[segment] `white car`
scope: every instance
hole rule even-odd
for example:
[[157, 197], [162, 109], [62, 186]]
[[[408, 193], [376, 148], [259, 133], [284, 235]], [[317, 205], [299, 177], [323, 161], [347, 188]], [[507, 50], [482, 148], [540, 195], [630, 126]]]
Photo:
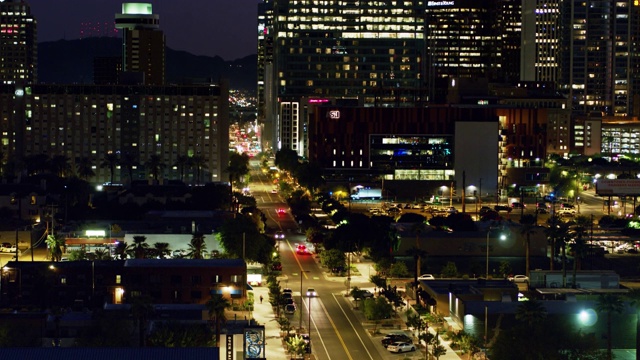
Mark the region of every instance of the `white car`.
[[560, 216], [573, 216], [576, 214], [576, 210], [574, 209], [566, 208], [562, 208], [557, 210], [557, 215]]
[[396, 342], [394, 343], [389, 345], [387, 348], [388, 351], [397, 353], [404, 352], [415, 351], [416, 349], [414, 344], [406, 342]]
[[16, 246], [17, 245], [11, 245], [9, 246], [3, 246], [1, 250], [1, 252], [11, 253], [15, 253], [17, 249]]
[[525, 275], [516, 275], [508, 278], [508, 280], [513, 282], [516, 283], [527, 283], [529, 282], [529, 278]]
[[307, 297], [316, 297], [317, 295], [317, 293], [314, 288], [308, 288], [306, 294]]
[[435, 280], [435, 277], [431, 274], [424, 274], [419, 277], [418, 276], [418, 280]]

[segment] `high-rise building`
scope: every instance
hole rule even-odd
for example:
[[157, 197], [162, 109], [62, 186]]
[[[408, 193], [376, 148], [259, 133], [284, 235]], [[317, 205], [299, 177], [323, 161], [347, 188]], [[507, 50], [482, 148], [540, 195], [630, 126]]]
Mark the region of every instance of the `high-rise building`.
[[[258, 100], [264, 103], [264, 123], [272, 127], [264, 132], [273, 135], [272, 143], [274, 149], [287, 148], [296, 150], [303, 155], [305, 137], [303, 133], [307, 119], [300, 119], [300, 125], [282, 127], [282, 116], [288, 114], [295, 115], [289, 110], [296, 108], [301, 98], [359, 98], [367, 106], [407, 106], [423, 100], [419, 94], [423, 87], [424, 69], [424, 0], [395, 1], [319, 1], [304, 0], [298, 1], [268, 0], [262, 4], [259, 13], [259, 47], [263, 48], [259, 67], [263, 72], [259, 81], [264, 81], [263, 99]], [[269, 53], [272, 46], [273, 56]]]
[[439, 103], [444, 102], [444, 97], [451, 80], [459, 78], [486, 78], [494, 80], [497, 76], [502, 57], [502, 46], [499, 22], [497, 5], [502, 2], [485, 2], [473, 0], [456, 0], [454, 1], [429, 1], [426, 5], [426, 45], [429, 95], [431, 102]]
[[560, 6], [560, 0], [534, 0], [530, 1], [523, 1], [522, 18], [521, 55], [520, 80], [530, 82], [551, 82], [555, 83], [558, 79], [561, 25]]
[[560, 88], [571, 100], [574, 113], [589, 115], [594, 114], [623, 116], [628, 115], [638, 115], [639, 111], [637, 102], [639, 86], [638, 82], [639, 68], [638, 55], [640, 51], [639, 27], [640, 9], [636, 1], [588, 1], [567, 0], [561, 2], [561, 12], [563, 29], [561, 35], [561, 67], [559, 80]]
[[0, 2], [0, 81], [5, 84], [22, 83], [37, 83], [37, 23], [35, 18], [31, 14], [30, 5], [22, 0], [5, 0]]
[[264, 149], [272, 148], [274, 136], [273, 132], [275, 128], [274, 119], [274, 104], [273, 100], [275, 87], [273, 75], [274, 53], [273, 2], [269, 0], [265, 0], [258, 5], [258, 43], [257, 56], [258, 60], [257, 67], [257, 113], [258, 123], [261, 124], [262, 132], [261, 147]]
[[277, 74], [278, 96], [299, 98], [300, 96], [341, 97], [364, 96], [366, 104], [371, 105], [381, 100], [377, 90], [387, 87], [400, 88], [419, 87], [421, 79], [423, 44], [424, 0], [365, 2], [352, 0], [339, 2], [335, 1], [318, 2], [309, 0], [295, 1], [275, 1], [274, 3], [274, 56]]
[[140, 72], [144, 74], [144, 83], [150, 85], [163, 85], [165, 81], [165, 37], [163, 32], [159, 28], [159, 15], [153, 13], [151, 3], [122, 3], [122, 13], [115, 15], [116, 28], [122, 30], [123, 34], [123, 72]]

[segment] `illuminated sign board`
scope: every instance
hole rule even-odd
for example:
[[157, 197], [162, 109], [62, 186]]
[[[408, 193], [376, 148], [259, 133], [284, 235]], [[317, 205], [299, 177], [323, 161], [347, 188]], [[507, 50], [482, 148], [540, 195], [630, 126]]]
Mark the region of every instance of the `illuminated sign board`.
[[340, 111], [338, 110], [330, 110], [328, 113], [328, 117], [331, 119], [340, 119]]
[[432, 6], [452, 6], [454, 5], [454, 1], [428, 1], [427, 6], [431, 7]]
[[614, 196], [619, 195], [640, 195], [640, 179], [599, 179], [596, 183], [596, 194], [601, 196], [605, 195], [606, 196], [610, 195]]
[[152, 9], [152, 5], [149, 3], [123, 3], [122, 6], [122, 13], [125, 14], [134, 14], [151, 15], [153, 14]]
[[309, 99], [309, 103], [328, 103], [329, 101], [329, 99]]
[[106, 233], [106, 231], [102, 230], [86, 230], [85, 235], [88, 237], [105, 237]]

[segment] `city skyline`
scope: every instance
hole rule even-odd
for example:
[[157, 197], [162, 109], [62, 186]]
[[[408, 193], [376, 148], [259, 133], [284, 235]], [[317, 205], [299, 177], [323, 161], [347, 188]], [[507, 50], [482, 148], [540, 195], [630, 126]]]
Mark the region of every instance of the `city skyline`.
[[[176, 2], [165, 0], [146, 1], [153, 5], [153, 12], [160, 15], [160, 26], [167, 38], [166, 45], [172, 49], [186, 51], [196, 55], [219, 56], [228, 61], [245, 57], [257, 53], [257, 8], [258, 0], [217, 0], [213, 1], [191, 0]], [[63, 39], [71, 40], [80, 38], [81, 23], [113, 23], [116, 13], [121, 12], [122, 0], [109, 0], [98, 2], [86, 2], [78, 0], [65, 0], [54, 2], [42, 0], [30, 0], [31, 10], [38, 23], [38, 42], [45, 42]]]

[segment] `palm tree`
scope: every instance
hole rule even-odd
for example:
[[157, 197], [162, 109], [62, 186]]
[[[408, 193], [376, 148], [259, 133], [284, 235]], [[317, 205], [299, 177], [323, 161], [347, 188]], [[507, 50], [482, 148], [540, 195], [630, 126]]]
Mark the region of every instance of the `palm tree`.
[[242, 177], [249, 173], [249, 157], [245, 154], [231, 153], [229, 157], [229, 166], [225, 170], [229, 176], [229, 181], [232, 187], [242, 179]]
[[575, 220], [575, 224], [572, 228], [572, 232], [571, 234], [573, 241], [571, 248], [574, 258], [573, 270], [572, 279], [572, 283], [573, 287], [576, 287], [576, 282], [577, 272], [581, 267], [581, 260], [585, 257], [587, 250], [587, 246], [586, 242], [585, 237], [587, 230], [592, 224], [590, 218], [585, 216], [578, 216]]
[[84, 180], [87, 180], [95, 176], [95, 173], [92, 168], [93, 165], [91, 161], [88, 157], [77, 157], [75, 160], [75, 169], [77, 177]]
[[47, 236], [46, 240], [45, 240], [50, 257], [52, 261], [57, 262], [61, 261], [63, 252], [62, 249], [65, 245], [65, 238], [60, 236], [51, 234]]
[[636, 315], [636, 360], [640, 359], [640, 289], [636, 288], [632, 288], [625, 296], [630, 300], [630, 305], [635, 309]]
[[608, 293], [610, 294], [603, 294], [599, 295], [598, 301], [596, 307], [598, 313], [605, 313], [607, 317], [607, 356], [608, 360], [612, 360], [612, 313], [621, 313], [624, 308], [624, 304], [622, 300], [619, 295]]
[[525, 273], [528, 278], [530, 275], [530, 242], [531, 244], [530, 236], [535, 233], [536, 224], [535, 216], [529, 214], [521, 216], [520, 223], [522, 226], [520, 229], [520, 234], [524, 236], [525, 244]]
[[187, 255], [188, 256], [193, 259], [203, 259], [203, 254], [206, 250], [206, 244], [204, 241], [204, 235], [201, 233], [195, 233], [192, 238], [188, 246], [189, 248]]
[[23, 160], [24, 164], [24, 168], [27, 175], [34, 175], [41, 174], [48, 170], [48, 163], [49, 157], [45, 154], [36, 154], [24, 158]]
[[146, 242], [147, 238], [144, 236], [134, 236], [133, 239], [133, 248], [132, 250], [136, 259], [142, 259], [146, 258], [146, 250], [149, 246]]
[[111, 260], [111, 256], [108, 249], [98, 249], [94, 251], [95, 259], [96, 260]]
[[157, 242], [153, 244], [154, 250], [155, 255], [161, 259], [165, 259], [170, 253], [170, 251], [169, 244], [165, 242]]
[[422, 256], [426, 256], [426, 252], [420, 250], [420, 235], [427, 231], [428, 226], [424, 220], [420, 222], [414, 223], [411, 229], [416, 236], [415, 245], [414, 250], [410, 250], [414, 258], [416, 269], [415, 267], [414, 279], [414, 283], [417, 288], [418, 278], [420, 276], [421, 266], [421, 260]]
[[148, 159], [145, 163], [145, 167], [146, 167], [148, 172], [153, 178], [157, 182], [160, 175], [166, 166], [162, 161], [161, 155], [153, 154]]
[[138, 164], [136, 157], [133, 153], [127, 152], [123, 152], [120, 158], [119, 165], [126, 169], [128, 177], [130, 182], [133, 182], [133, 170]]
[[212, 294], [210, 299], [206, 302], [206, 306], [208, 310], [210, 320], [214, 328], [216, 339], [216, 346], [220, 347], [220, 337], [221, 325], [226, 322], [225, 311], [231, 307], [229, 300], [220, 294]]
[[115, 255], [118, 260], [126, 260], [127, 258], [128, 247], [127, 243], [123, 241], [124, 242], [118, 242], [114, 250]]
[[104, 157], [100, 165], [101, 168], [109, 168], [110, 174], [110, 184], [114, 183], [115, 170], [116, 166], [118, 163], [118, 159], [116, 154], [112, 152], [108, 152]]
[[207, 168], [207, 163], [205, 159], [202, 155], [195, 155], [190, 158], [190, 165], [196, 172], [196, 184], [200, 184], [201, 180], [201, 178], [202, 170]]
[[535, 324], [539, 323], [545, 319], [547, 315], [547, 312], [543, 305], [540, 301], [534, 300], [530, 300], [528, 301], [524, 301], [520, 303], [516, 310], [515, 316], [516, 320], [526, 323], [530, 328]]
[[69, 158], [64, 155], [54, 155], [49, 161], [49, 168], [51, 172], [57, 176], [63, 178], [68, 176], [72, 169], [71, 165], [69, 163]]
[[415, 268], [414, 277], [414, 285], [417, 289], [418, 284], [418, 280], [420, 269], [420, 261], [422, 257], [426, 257], [427, 256], [427, 252], [418, 248], [414, 247], [410, 247], [412, 248], [406, 250], [406, 254], [413, 257], [414, 261]]
[[147, 296], [137, 296], [132, 299], [130, 311], [137, 324], [139, 336], [139, 346], [144, 348], [145, 344], [145, 336], [144, 336], [147, 324], [151, 315], [154, 313], [154, 308], [152, 304], [152, 300]]
[[[559, 217], [554, 214], [554, 215], [548, 219], [549, 227], [545, 231], [551, 247], [550, 266], [550, 270], [554, 270], [554, 264], [557, 247], [558, 243], [564, 244], [564, 240], [567, 238], [569, 229], [568, 225], [559, 219]], [[563, 264], [564, 262], [564, 255], [563, 257]]]
[[179, 180], [182, 181], [184, 180], [185, 171], [189, 168], [190, 164], [190, 158], [185, 155], [181, 155], [177, 157], [177, 159], [175, 165], [177, 167], [179, 175]]

